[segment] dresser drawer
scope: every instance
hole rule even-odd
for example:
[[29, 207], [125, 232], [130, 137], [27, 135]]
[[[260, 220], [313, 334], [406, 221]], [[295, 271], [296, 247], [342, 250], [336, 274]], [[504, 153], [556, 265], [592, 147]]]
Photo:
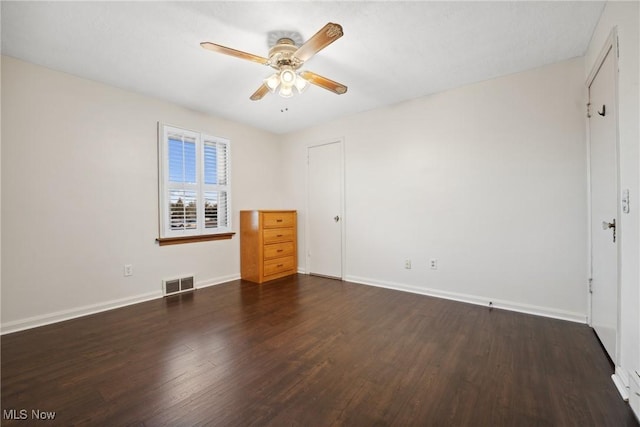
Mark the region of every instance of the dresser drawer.
[[286, 256], [288, 257], [279, 258], [271, 260], [264, 261], [264, 275], [267, 276], [273, 275], [291, 270], [293, 270], [295, 265], [294, 256]]
[[293, 255], [295, 251], [295, 246], [293, 241], [280, 243], [270, 244], [264, 246], [264, 259], [269, 259], [287, 256]]
[[289, 227], [293, 227], [295, 220], [295, 212], [263, 212], [263, 220], [264, 228]]
[[289, 241], [293, 241], [295, 233], [293, 228], [274, 228], [263, 230], [263, 238], [265, 244], [276, 243]]

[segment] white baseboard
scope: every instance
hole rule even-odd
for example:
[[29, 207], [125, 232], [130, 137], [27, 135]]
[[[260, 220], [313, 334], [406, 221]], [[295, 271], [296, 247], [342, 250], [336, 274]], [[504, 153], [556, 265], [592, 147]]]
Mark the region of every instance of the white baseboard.
[[[31, 317], [14, 321], [3, 323], [0, 327], [0, 335], [16, 332], [81, 317], [98, 313], [135, 304], [164, 297], [162, 290], [156, 291], [134, 296], [85, 306]], [[240, 274], [234, 274], [198, 282], [195, 285], [196, 289], [203, 288], [220, 284], [239, 279]]]
[[640, 371], [636, 371], [631, 374], [630, 382], [629, 397], [629, 403], [638, 421], [640, 422]]
[[621, 382], [624, 387], [629, 388], [630, 374], [624, 369], [620, 366], [616, 365], [615, 368], [614, 373], [618, 378]]
[[[629, 401], [629, 389], [628, 384], [625, 384], [623, 372], [621, 370], [617, 365], [615, 371], [611, 376], [611, 378], [617, 389], [620, 395], [624, 401]], [[628, 382], [628, 378], [627, 379]]]
[[297, 273], [298, 272], [300, 274], [306, 274], [306, 270], [303, 268], [298, 267]]
[[241, 278], [240, 274], [231, 274], [233, 275], [222, 276], [214, 279], [210, 279], [205, 281], [199, 282], [198, 281], [195, 286], [197, 290], [198, 289], [217, 285], [240, 279]]
[[59, 311], [4, 323], [0, 327], [0, 335], [11, 333], [46, 325], [68, 320], [114, 309], [134, 304], [163, 297], [162, 291], [160, 290], [131, 297], [119, 299], [101, 303], [87, 305], [82, 307]]
[[586, 314], [576, 313], [549, 308], [478, 296], [460, 293], [451, 292], [428, 288], [417, 287], [404, 284], [383, 281], [355, 276], [347, 276], [345, 280], [351, 282], [367, 285], [391, 289], [446, 299], [488, 307], [491, 301], [493, 308], [501, 309], [569, 321], [586, 324], [587, 319]]

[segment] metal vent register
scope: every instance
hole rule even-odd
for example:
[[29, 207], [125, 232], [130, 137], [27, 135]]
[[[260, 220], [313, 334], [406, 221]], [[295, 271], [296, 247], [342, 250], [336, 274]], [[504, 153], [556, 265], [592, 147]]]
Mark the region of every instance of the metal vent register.
[[195, 289], [194, 285], [195, 283], [194, 276], [188, 276], [182, 278], [163, 280], [163, 289], [164, 295], [170, 295], [183, 292], [188, 291]]

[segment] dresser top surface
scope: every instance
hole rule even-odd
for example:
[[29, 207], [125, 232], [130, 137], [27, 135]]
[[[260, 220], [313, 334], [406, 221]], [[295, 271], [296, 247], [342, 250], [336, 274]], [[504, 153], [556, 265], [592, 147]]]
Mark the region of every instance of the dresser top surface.
[[239, 212], [262, 212], [266, 213], [277, 212], [296, 212], [296, 210], [279, 209], [269, 210], [262, 209], [258, 210], [242, 210]]

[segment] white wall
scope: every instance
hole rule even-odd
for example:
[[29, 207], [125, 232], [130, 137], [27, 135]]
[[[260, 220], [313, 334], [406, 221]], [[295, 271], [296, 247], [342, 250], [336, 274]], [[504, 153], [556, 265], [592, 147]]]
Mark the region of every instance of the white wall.
[[[612, 29], [617, 26], [619, 42], [619, 69], [618, 82], [619, 116], [620, 178], [621, 190], [630, 189], [631, 210], [629, 214], [622, 214], [620, 218], [621, 253], [621, 336], [620, 357], [616, 364], [622, 380], [628, 385], [628, 375], [635, 370], [640, 371], [640, 192], [640, 87], [639, 83], [640, 75], [639, 59], [640, 49], [640, 2], [610, 2], [606, 6], [596, 29], [585, 57], [585, 80]], [[637, 412], [640, 418], [640, 407]]]
[[[2, 200], [1, 195], [2, 169], [1, 165], [2, 163], [1, 159], [2, 143], [2, 136], [0, 131], [0, 242], [2, 241], [2, 229], [1, 225], [2, 221]], [[2, 306], [2, 295], [1, 291], [2, 287], [2, 279], [1, 281], [2, 273], [2, 245], [0, 244], [0, 324], [1, 326]], [[1, 102], [0, 103], [0, 130], [2, 129], [2, 125]], [[1, 66], [2, 58], [0, 55], [0, 83], [1, 81], [2, 73]], [[0, 99], [1, 101], [2, 87], [1, 82], [0, 85]]]
[[[346, 279], [355, 281], [465, 300], [484, 304], [493, 301], [494, 305], [585, 322], [587, 313], [586, 168], [584, 113], [583, 58], [578, 58], [534, 70], [484, 82], [349, 117], [284, 137], [286, 201], [300, 211], [301, 225], [305, 220], [306, 145], [341, 137], [345, 140], [346, 196]], [[305, 235], [300, 233], [300, 263], [304, 263]], [[429, 270], [427, 264], [430, 257], [439, 259], [439, 270]], [[413, 269], [404, 270], [404, 258], [412, 258]]]
[[[233, 222], [237, 231], [239, 209], [280, 207], [279, 176], [279, 138], [275, 135], [185, 109], [172, 104], [44, 68], [7, 57], [2, 57], [2, 150], [2, 331], [6, 332], [135, 301], [161, 296], [161, 279], [193, 273], [201, 286], [239, 277], [239, 235], [230, 240], [159, 247], [154, 241], [158, 236], [157, 121], [230, 138], [232, 147]], [[123, 277], [123, 264], [133, 264], [134, 276]]]

